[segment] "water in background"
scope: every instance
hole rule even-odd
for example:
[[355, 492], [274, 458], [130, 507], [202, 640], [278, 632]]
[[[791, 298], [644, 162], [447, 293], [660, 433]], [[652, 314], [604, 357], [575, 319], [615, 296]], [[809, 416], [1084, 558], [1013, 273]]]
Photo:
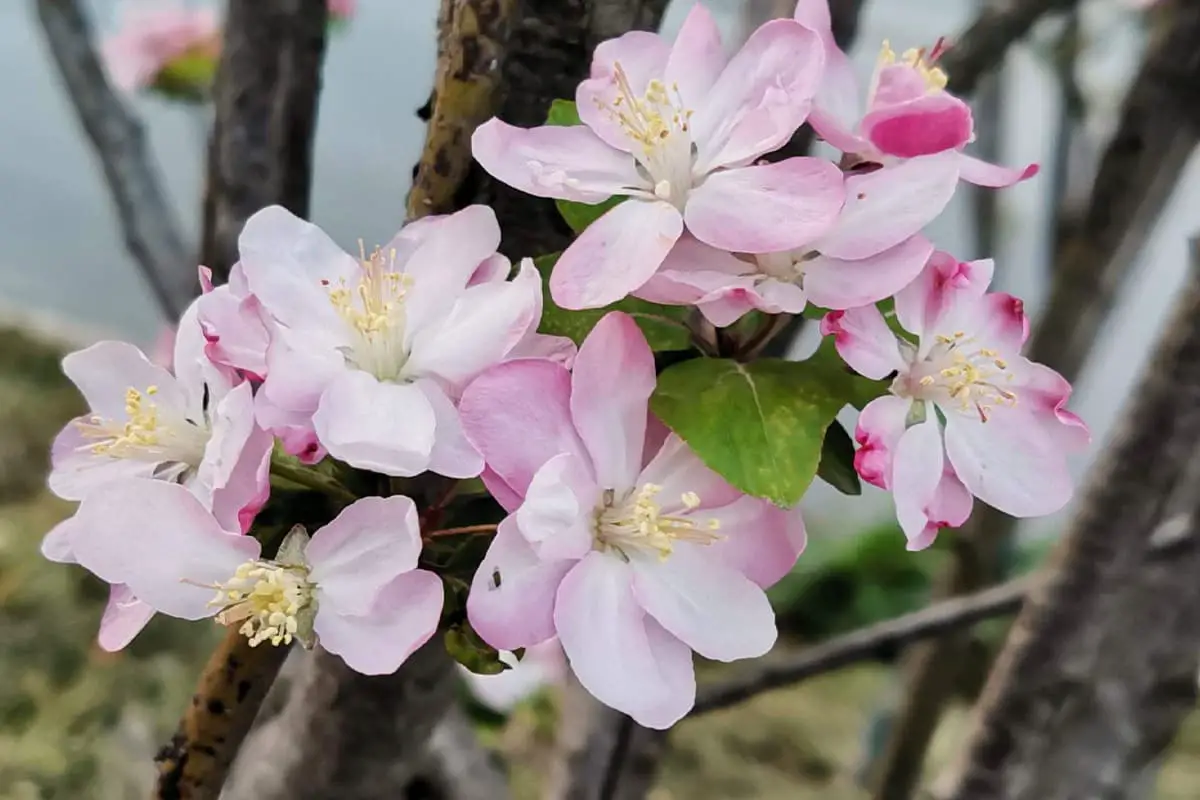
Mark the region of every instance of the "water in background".
[[[44, 48], [31, 2], [0, 2], [0, 307], [52, 311], [78, 326], [149, 343], [163, 323], [124, 246], [100, 171], [76, 122]], [[404, 198], [425, 129], [413, 112], [426, 100], [434, 69], [434, 26], [438, 0], [361, 0], [359, 17], [331, 41], [327, 56], [316, 149], [313, 218], [344, 245], [387, 241], [404, 216]], [[1179, 195], [1160, 221], [1151, 244], [1078, 389], [1076, 407], [1102, 439], [1134, 379], [1186, 267], [1186, 239], [1197, 230], [1196, 204], [1200, 164], [1193, 158]], [[1034, 314], [1044, 298], [1049, 205], [1046, 180], [1036, 180], [1000, 193], [998, 280], [1002, 288], [1021, 294]], [[149, 97], [133, 101], [143, 119], [182, 226], [194, 238], [199, 224], [204, 122], [196, 112]], [[1029, 46], [1017, 47], [1005, 74], [1008, 104], [1002, 129], [1003, 160], [1012, 163], [1048, 160], [1058, 111], [1051, 72]], [[867, 74], [883, 37], [899, 49], [931, 41], [938, 33], [959, 31], [973, 15], [973, 4], [963, 0], [869, 0], [855, 56], [863, 76]], [[1118, 17], [1112, 0], [1093, 0], [1088, 18], [1110, 31], [1084, 67], [1084, 86], [1094, 103], [1111, 112], [1116, 106], [1140, 42], [1133, 16]], [[971, 219], [964, 192], [929, 232], [941, 247], [971, 257]], [[735, 30], [739, 0], [708, 0], [726, 30]], [[115, 0], [90, 1], [98, 30], [112, 24]], [[664, 25], [673, 35], [692, 0], [676, 0]], [[819, 505], [843, 513], [869, 513], [864, 503], [839, 503]], [[1039, 521], [1039, 526], [1056, 526], [1061, 518]]]

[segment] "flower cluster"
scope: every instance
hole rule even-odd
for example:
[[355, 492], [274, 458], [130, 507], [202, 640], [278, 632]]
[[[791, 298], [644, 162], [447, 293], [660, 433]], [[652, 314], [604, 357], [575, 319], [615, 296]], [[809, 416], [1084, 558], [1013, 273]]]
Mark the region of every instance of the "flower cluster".
[[[581, 343], [543, 332], [543, 277], [529, 258], [515, 265], [498, 253], [502, 233], [490, 208], [473, 207], [412, 222], [383, 246], [349, 255], [316, 226], [278, 207], [264, 208], [246, 222], [228, 283], [218, 286], [200, 269], [202, 292], [180, 320], [171, 358], [152, 361], [132, 345], [106, 341], [66, 357], [63, 366], [91, 406], [55, 440], [50, 487], [81, 506], [44, 539], [45, 556], [87, 568], [113, 586], [99, 641], [110, 650], [126, 645], [156, 611], [184, 619], [214, 618], [259, 646], [319, 644], [364, 674], [389, 673], [444, 625], [463, 626], [497, 658], [527, 649], [548, 654], [542, 673], [558, 675], [560, 651], [582, 686], [647, 727], [667, 728], [689, 712], [695, 697], [693, 654], [725, 662], [763, 655], [777, 638], [766, 590], [790, 570], [806, 544], [802, 514], [748, 488], [746, 454], [732, 468], [653, 405], [662, 381], [650, 342], [635, 317], [616, 309], [593, 315]], [[861, 479], [890, 491], [911, 550], [929, 545], [941, 527], [962, 525], [975, 498], [1017, 516], [1043, 515], [1064, 506], [1073, 490], [1063, 456], [1087, 443], [1087, 428], [1065, 406], [1071, 389], [1058, 374], [1020, 355], [1029, 328], [1019, 299], [990, 291], [991, 261], [959, 262], [921, 235], [962, 182], [1006, 186], [1035, 173], [986, 164], [962, 152], [973, 136], [971, 114], [936, 63], [944, 45], [897, 55], [886, 44], [869, 88], [860, 94], [845, 56], [833, 43], [826, 0], [801, 0], [794, 19], [770, 21], [728, 58], [709, 12], [698, 4], [673, 45], [652, 33], [631, 33], [601, 45], [575, 99], [581, 124], [520, 129], [492, 119], [474, 133], [474, 155], [494, 177], [532, 194], [589, 205], [617, 198], [559, 257], [547, 285], [557, 311], [602, 308], [630, 296], [665, 306], [694, 306], [711, 327], [725, 328], [751, 314], [796, 314], [814, 305], [846, 368], [879, 384], [859, 417], [854, 467]], [[764, 162], [806, 122], [843, 153], [838, 163], [805, 156]], [[477, 496], [491, 495], [491, 523], [435, 530], [459, 494]], [[482, 531], [495, 534], [464, 577], [438, 547]], [[320, 495], [321, 503], [293, 504], [297, 490]]]

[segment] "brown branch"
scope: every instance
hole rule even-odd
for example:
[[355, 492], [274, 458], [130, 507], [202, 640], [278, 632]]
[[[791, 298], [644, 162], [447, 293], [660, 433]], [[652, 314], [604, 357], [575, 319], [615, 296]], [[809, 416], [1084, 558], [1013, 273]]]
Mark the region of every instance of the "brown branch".
[[201, 259], [223, 281], [237, 258], [237, 239], [247, 218], [264, 207], [278, 203], [302, 218], [308, 215], [313, 145], [328, 13], [325, 0], [230, 0], [220, 61], [213, 93], [216, 117], [210, 142]]
[[[1072, 382], [1076, 379], [1122, 285], [1179, 178], [1200, 133], [1200, 91], [1200, 61], [1194, 57], [1200, 44], [1200, 6], [1191, 3], [1147, 50], [1148, 55], [1127, 96], [1117, 130], [1102, 159], [1088, 206], [1072, 236], [1063, 244], [1057, 255], [1051, 294], [1028, 346], [1028, 356], [1057, 370]], [[880, 800], [907, 799], [919, 778], [924, 755], [957, 677], [969, 639], [959, 634], [913, 648], [904, 661], [905, 691], [884, 758], [874, 774]], [[934, 590], [937, 598], [973, 591], [997, 579], [1001, 549], [1011, 537], [1016, 522], [992, 509], [981, 508], [960, 534], [955, 559]]]
[[[1200, 511], [1200, 309], [1200, 248], [1193, 244], [1193, 267], [1153, 359], [1140, 377], [1141, 392], [1130, 408], [1113, 446], [1093, 471], [1081, 508], [1041, 586], [1030, 596], [980, 702], [980, 717], [954, 798], [999, 798], [1051, 800], [1080, 797], [1126, 798], [1131, 781], [1168, 745], [1184, 715], [1194, 706], [1200, 634], [1200, 530], [1196, 529]], [[1148, 557], [1156, 538], [1171, 548], [1171, 557], [1155, 562]]]
[[985, 8], [971, 25], [953, 41], [953, 45], [939, 62], [949, 77], [949, 91], [959, 95], [968, 95], [974, 92], [979, 81], [1001, 63], [1011, 45], [1025, 36], [1037, 21], [1045, 14], [1070, 9], [1079, 0], [1002, 0]]
[[189, 255], [146, 142], [144, 128], [110, 86], [93, 44], [91, 25], [77, 0], [37, 0], [36, 8], [45, 38], [78, 118], [102, 166], [106, 183], [119, 217], [127, 249], [134, 258], [165, 316], [177, 319], [198, 289], [194, 269], [188, 267]]
[[426, 139], [407, 201], [408, 217], [412, 219], [430, 214], [448, 213], [460, 206], [456, 198], [472, 166], [470, 143], [473, 130], [493, 115], [499, 107], [501, 68], [507, 48], [509, 33], [517, 11], [517, 0], [442, 0], [439, 22], [438, 65]]
[[158, 775], [153, 796], [162, 800], [214, 800], [219, 797], [226, 774], [290, 648], [266, 645], [251, 647], [247, 638], [236, 630], [231, 629], [209, 659], [196, 691], [175, 735], [156, 757]]

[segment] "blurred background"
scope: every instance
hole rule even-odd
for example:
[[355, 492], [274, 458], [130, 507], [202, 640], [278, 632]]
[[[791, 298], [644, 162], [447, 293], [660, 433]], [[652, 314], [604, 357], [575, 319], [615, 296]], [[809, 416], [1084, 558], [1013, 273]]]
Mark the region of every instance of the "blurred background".
[[[47, 52], [31, 2], [0, 2], [0, 453], [0, 798], [117, 798], [141, 796], [149, 776], [149, 756], [172, 727], [212, 641], [209, 629], [157, 619], [130, 650], [105, 654], [92, 641], [106, 592], [79, 571], [45, 563], [36, 552], [41, 535], [69, 509], [42, 491], [48, 442], [80, 403], [57, 369], [63, 350], [104, 338], [124, 338], [151, 349], [168, 325], [124, 244], [97, 161], [81, 131]], [[994, 209], [981, 216], [973, 192], [964, 190], [929, 232], [939, 246], [963, 258], [994, 256], [998, 287], [1023, 297], [1034, 319], [1046, 300], [1058, 209], [1084, 197], [1147, 39], [1148, 12], [1120, 0], [1082, 0], [1073, 19], [1048, 19], [1012, 51], [977, 118], [1002, 164], [1043, 163], [1039, 178], [993, 194]], [[403, 220], [405, 196], [426, 128], [414, 113], [427, 99], [435, 65], [436, 0], [360, 0], [352, 17], [331, 37], [326, 55], [316, 148], [312, 219], [347, 248], [386, 241]], [[870, 663], [680, 725], [656, 797], [868, 797], [857, 778], [881, 743], [898, 684], [891, 665]], [[818, 484], [805, 501], [811, 541], [794, 574], [773, 591], [790, 647], [922, 606], [948, 554], [948, 535], [931, 552], [906, 554], [886, 496], [846, 497]], [[1073, 407], [1093, 427], [1094, 446], [1073, 465], [1080, 475], [1105, 441], [1187, 268], [1187, 241], [1197, 231], [1200, 169], [1193, 156], [1153, 230], [1077, 382]], [[193, 241], [198, 235], [208, 108], [141, 91], [128, 99], [142, 120], [177, 216]], [[974, 0], [866, 0], [853, 54], [865, 80], [885, 37], [898, 51], [961, 31], [979, 11]], [[554, 686], [510, 706], [511, 697], [475, 700], [476, 717], [491, 746], [511, 757], [518, 796], [533, 797], [554, 729]], [[1147, 797], [1200, 797], [1200, 728], [1190, 725]], [[1069, 515], [1070, 509], [1023, 528], [1009, 571], [1035, 566]], [[974, 686], [968, 678], [933, 743], [926, 772], [932, 777], [953, 753]], [[751, 12], [745, 0], [706, 0], [735, 44]], [[117, 33], [118, 7], [112, 0], [85, 3], [100, 37]], [[671, 36], [693, 2], [674, 0], [663, 26]], [[1005, 632], [1000, 621], [977, 630], [982, 654]], [[792, 350], [799, 357], [816, 344], [810, 328]]]

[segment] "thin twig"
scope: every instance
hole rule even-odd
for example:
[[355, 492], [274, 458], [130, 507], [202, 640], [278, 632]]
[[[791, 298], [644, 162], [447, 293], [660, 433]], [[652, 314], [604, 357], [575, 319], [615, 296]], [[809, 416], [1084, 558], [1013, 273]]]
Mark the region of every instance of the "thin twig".
[[147, 144], [142, 125], [110, 86], [93, 44], [91, 25], [77, 0], [36, 0], [37, 11], [45, 37], [78, 118], [102, 165], [106, 182], [118, 214], [128, 250], [134, 258], [165, 316], [176, 320], [199, 288], [176, 220]]
[[493, 524], [479, 524], [438, 530], [425, 534], [425, 538], [432, 538], [461, 535], [479, 535], [493, 533], [497, 530], [497, 525]]
[[1045, 14], [1071, 8], [1079, 0], [1005, 0], [988, 6], [964, 32], [955, 39], [952, 46], [941, 59], [940, 64], [949, 77], [949, 90], [959, 96], [973, 93], [980, 79], [999, 65], [1012, 44], [1025, 36], [1036, 22]]

